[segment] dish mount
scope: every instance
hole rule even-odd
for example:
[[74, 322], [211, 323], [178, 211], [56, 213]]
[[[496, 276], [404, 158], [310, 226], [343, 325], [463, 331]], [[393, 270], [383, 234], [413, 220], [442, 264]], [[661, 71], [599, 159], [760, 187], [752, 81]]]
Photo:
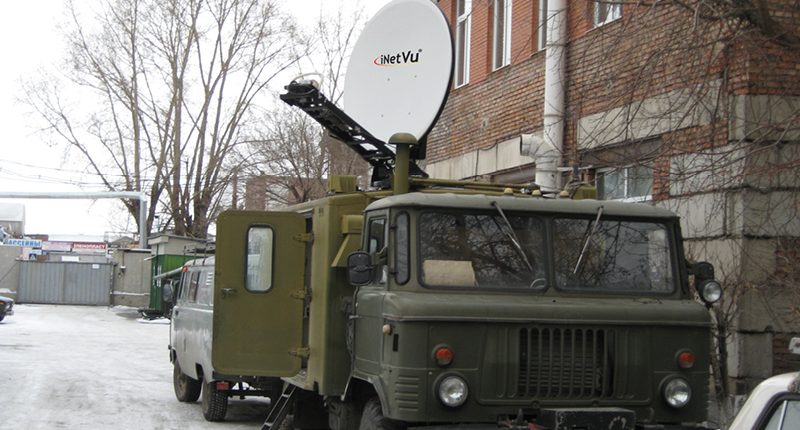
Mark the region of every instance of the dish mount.
[[286, 88], [287, 92], [279, 97], [286, 103], [300, 108], [328, 130], [329, 134], [354, 150], [373, 167], [372, 186], [387, 188], [396, 163], [396, 148], [388, 143], [391, 136], [399, 132], [411, 134], [419, 143], [410, 149], [409, 175], [420, 177], [428, 177], [414, 161], [425, 158], [427, 136], [441, 113], [449, 92], [454, 64], [452, 36], [446, 18], [440, 9], [430, 0], [394, 0], [385, 6], [368, 22], [353, 49], [347, 71], [343, 94], [345, 106], [342, 110], [325, 97], [311, 81], [292, 82]]

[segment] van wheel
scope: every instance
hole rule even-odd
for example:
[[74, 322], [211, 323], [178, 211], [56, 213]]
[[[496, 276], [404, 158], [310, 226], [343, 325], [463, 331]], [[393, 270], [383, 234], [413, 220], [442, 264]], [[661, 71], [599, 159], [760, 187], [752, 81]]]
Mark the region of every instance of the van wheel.
[[372, 398], [365, 404], [360, 421], [359, 430], [404, 430], [406, 427], [405, 423], [387, 418], [383, 416], [380, 402], [378, 398]]
[[222, 421], [226, 414], [228, 402], [228, 397], [226, 393], [217, 390], [215, 381], [211, 381], [203, 385], [202, 394], [202, 409], [204, 418], [208, 421]]
[[182, 402], [196, 402], [200, 395], [202, 386], [201, 382], [190, 377], [183, 373], [176, 358], [174, 362], [173, 373], [173, 385], [175, 394], [177, 399]]

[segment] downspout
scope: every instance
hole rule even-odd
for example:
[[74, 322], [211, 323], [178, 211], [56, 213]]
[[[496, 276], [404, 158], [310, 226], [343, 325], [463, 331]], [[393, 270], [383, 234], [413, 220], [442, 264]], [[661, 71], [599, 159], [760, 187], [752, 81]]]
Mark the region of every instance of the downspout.
[[558, 169], [561, 163], [561, 156], [563, 152], [565, 109], [565, 75], [567, 32], [567, 0], [548, 0], [547, 5], [547, 26], [544, 91], [543, 132], [543, 142], [535, 153], [535, 182], [545, 191], [556, 191], [560, 189], [560, 177]]

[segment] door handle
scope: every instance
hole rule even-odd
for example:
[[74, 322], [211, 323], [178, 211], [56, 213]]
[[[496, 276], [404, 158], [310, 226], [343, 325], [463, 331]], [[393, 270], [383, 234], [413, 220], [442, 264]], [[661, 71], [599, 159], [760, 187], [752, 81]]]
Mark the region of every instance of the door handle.
[[221, 291], [223, 299], [229, 296], [232, 296], [236, 294], [236, 290], [232, 288], [223, 288]]

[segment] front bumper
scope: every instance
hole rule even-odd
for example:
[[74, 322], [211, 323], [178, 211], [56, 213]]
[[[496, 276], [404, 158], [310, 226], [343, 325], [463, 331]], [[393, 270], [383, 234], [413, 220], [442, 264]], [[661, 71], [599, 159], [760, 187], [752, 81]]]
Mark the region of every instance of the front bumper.
[[495, 424], [461, 424], [422, 426], [411, 426], [408, 430], [453, 430], [457, 429], [478, 430], [527, 430], [536, 429], [559, 430], [570, 430], [578, 428], [588, 430], [684, 430], [702, 430], [706, 427], [675, 425], [636, 425], [635, 411], [622, 408], [551, 408], [541, 410], [537, 418], [530, 421], [526, 421], [520, 418], [512, 421], [499, 422]]
[[530, 421], [526, 421], [521, 417], [514, 420], [503, 421], [496, 424], [444, 425], [416, 427], [410, 427], [410, 429], [425, 430], [449, 430], [454, 429], [485, 430], [524, 430], [537, 429], [560, 430], [571, 430], [576, 428], [588, 430], [634, 430], [636, 421], [635, 412], [627, 409], [618, 408], [547, 408], [541, 410], [536, 418]]

